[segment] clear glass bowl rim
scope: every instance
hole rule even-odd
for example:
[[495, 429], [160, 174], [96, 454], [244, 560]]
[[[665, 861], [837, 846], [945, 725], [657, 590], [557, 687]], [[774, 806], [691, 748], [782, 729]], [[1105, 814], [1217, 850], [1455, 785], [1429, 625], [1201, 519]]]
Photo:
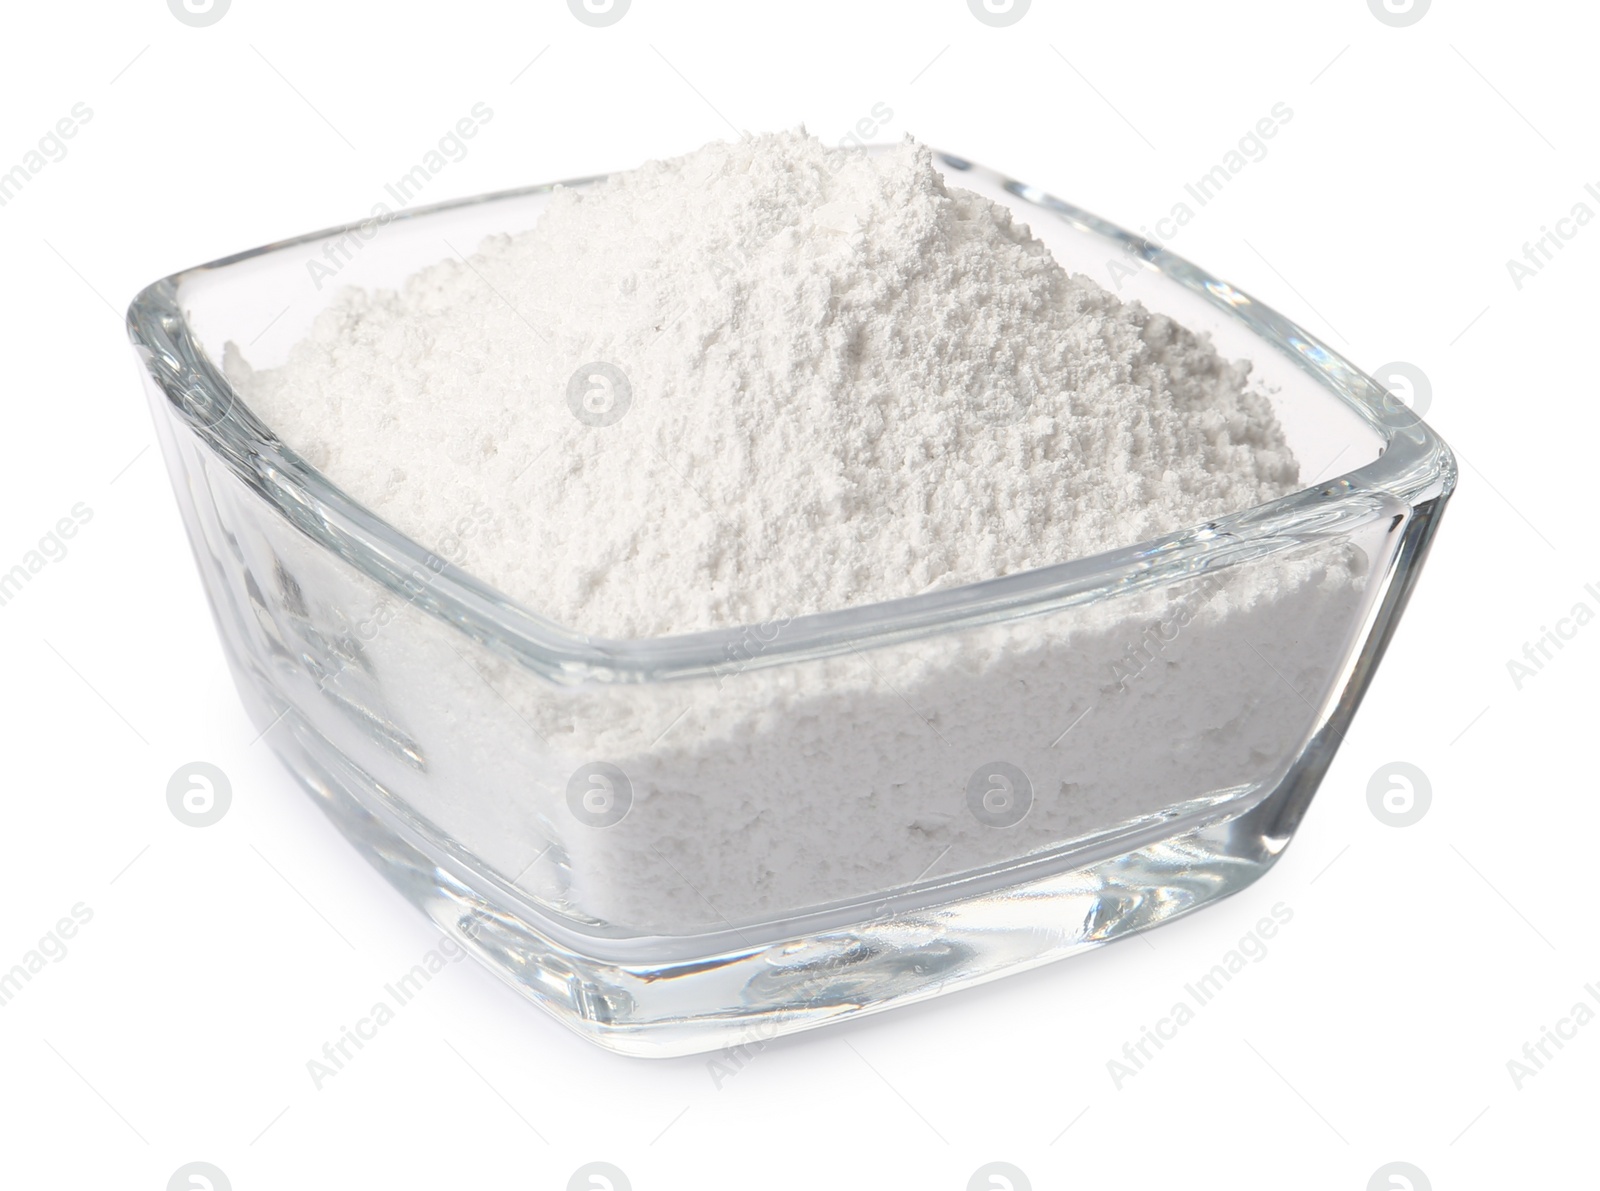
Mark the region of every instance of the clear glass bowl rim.
[[[1004, 174], [935, 149], [942, 166], [979, 176], [1046, 213], [1107, 239], [1128, 260], [1159, 271], [1250, 328], [1263, 342], [1284, 353], [1380, 437], [1379, 457], [1342, 475], [1261, 505], [1126, 547], [931, 593], [741, 626], [664, 637], [621, 640], [591, 636], [563, 626], [512, 600], [450, 563], [368, 510], [289, 448], [251, 412], [206, 353], [179, 306], [179, 290], [189, 278], [369, 227], [370, 218], [306, 234], [191, 267], [153, 283], [134, 297], [127, 314], [129, 336], [159, 391], [215, 456], [285, 518], [375, 582], [500, 653], [561, 684], [655, 681], [713, 676], [735, 656], [742, 670], [795, 662], [1031, 615], [1183, 579], [1346, 532], [1354, 524], [1452, 492], [1458, 475], [1454, 456], [1442, 439], [1405, 404], [1303, 327], [1155, 243]], [[593, 184], [605, 174], [451, 200], [394, 213], [391, 221], [413, 221], [474, 206]], [[756, 652], [749, 648], [751, 628], [764, 630]]]

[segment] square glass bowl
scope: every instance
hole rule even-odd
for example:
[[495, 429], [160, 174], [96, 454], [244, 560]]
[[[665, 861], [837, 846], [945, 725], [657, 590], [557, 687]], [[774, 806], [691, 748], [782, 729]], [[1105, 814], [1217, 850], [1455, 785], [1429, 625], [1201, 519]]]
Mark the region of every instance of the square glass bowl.
[[344, 284], [386, 288], [488, 236], [532, 227], [554, 190], [548, 185], [386, 215], [195, 267], [150, 286], [133, 301], [128, 320], [178, 501], [240, 695], [265, 738], [354, 846], [415, 904], [526, 997], [590, 1040], [624, 1054], [673, 1056], [725, 1047], [930, 997], [1053, 960], [1187, 913], [1254, 882], [1287, 846], [1395, 628], [1457, 475], [1449, 448], [1402, 403], [1301, 327], [1171, 253], [1034, 188], [944, 154], [946, 180], [1010, 207], [1065, 265], [1210, 337], [1225, 358], [1249, 358], [1301, 465], [1304, 489], [1282, 499], [1113, 552], [913, 598], [662, 639], [591, 639], [512, 601], [452, 564], [452, 543], [418, 544], [368, 511], [305, 462], [245, 405], [218, 368], [226, 341], [244, 342], [256, 368], [278, 365]]

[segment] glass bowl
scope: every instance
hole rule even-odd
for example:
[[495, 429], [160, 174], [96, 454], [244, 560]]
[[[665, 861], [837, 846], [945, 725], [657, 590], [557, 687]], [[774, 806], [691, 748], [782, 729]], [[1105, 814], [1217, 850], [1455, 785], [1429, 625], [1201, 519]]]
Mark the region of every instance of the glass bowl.
[[1032, 187], [950, 155], [936, 155], [947, 180], [1011, 207], [1069, 268], [1211, 337], [1223, 356], [1253, 360], [1253, 383], [1269, 395], [1308, 486], [1288, 497], [1126, 548], [932, 594], [717, 631], [639, 641], [592, 639], [513, 602], [456, 566], [460, 542], [417, 543], [383, 522], [311, 467], [248, 409], [218, 368], [225, 342], [244, 343], [255, 367], [277, 365], [344, 284], [387, 288], [486, 236], [532, 227], [553, 184], [372, 218], [193, 268], [151, 285], [132, 302], [128, 321], [176, 495], [237, 687], [257, 727], [349, 841], [406, 896], [512, 986], [582, 1036], [619, 1053], [672, 1056], [727, 1047], [933, 996], [1047, 962], [1189, 913], [1258, 879], [1285, 849], [1331, 759], [1402, 611], [1457, 475], [1449, 448], [1402, 403], [1300, 326], [1167, 251]]

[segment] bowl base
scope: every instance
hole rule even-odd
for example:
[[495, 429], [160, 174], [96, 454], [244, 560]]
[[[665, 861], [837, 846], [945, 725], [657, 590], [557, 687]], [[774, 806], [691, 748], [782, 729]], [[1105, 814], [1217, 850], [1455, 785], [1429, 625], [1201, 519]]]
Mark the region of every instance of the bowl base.
[[843, 927], [663, 962], [601, 960], [580, 939], [564, 938], [520, 913], [419, 821], [411, 820], [361, 771], [352, 766], [294, 712], [267, 712], [262, 721], [282, 720], [270, 738], [281, 759], [353, 846], [401, 893], [498, 976], [572, 1030], [608, 1051], [655, 1058], [728, 1050], [731, 1060], [778, 1036], [921, 1000], [1051, 962], [1190, 913], [1255, 881], [1276, 861], [1325, 766], [1324, 750], [1309, 748], [1293, 772], [1270, 788], [1233, 800], [1209, 823], [1098, 861], [938, 904], [897, 909], [893, 894], [875, 904], [872, 918]]

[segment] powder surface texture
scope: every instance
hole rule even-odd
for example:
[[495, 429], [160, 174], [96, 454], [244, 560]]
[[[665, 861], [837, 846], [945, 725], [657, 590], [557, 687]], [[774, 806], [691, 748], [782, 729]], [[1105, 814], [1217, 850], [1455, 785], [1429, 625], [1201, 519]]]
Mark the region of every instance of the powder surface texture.
[[[792, 920], [810, 909], [969, 875], [1120, 831], [1149, 830], [1271, 788], [1311, 732], [1370, 589], [1364, 552], [1344, 540], [1285, 542], [1276, 553], [1034, 615], [776, 665], [760, 665], [762, 646], [794, 616], [953, 587], [1130, 544], [1278, 497], [1298, 487], [1298, 469], [1269, 401], [1201, 336], [1066, 271], [1005, 207], [948, 185], [930, 151], [910, 143], [874, 156], [830, 150], [799, 132], [716, 145], [554, 196], [532, 230], [491, 238], [388, 289], [342, 293], [276, 367], [255, 369], [232, 347], [224, 366], [247, 403], [289, 446], [392, 524], [541, 615], [594, 637], [646, 637], [744, 625], [756, 644], [718, 673], [676, 682], [555, 682], [370, 581], [287, 525], [232, 546], [250, 560], [261, 653], [304, 670], [300, 710], [370, 781], [564, 920], [668, 936]], [[1012, 786], [1003, 816], [987, 801], [998, 772]]]
[[472, 570], [532, 610], [593, 637], [648, 637], [750, 623], [917, 594], [1097, 553], [1257, 504], [1295, 489], [1298, 472], [1266, 397], [1247, 389], [1249, 364], [1221, 359], [1203, 338], [1066, 270], [1003, 206], [946, 184], [929, 149], [909, 143], [877, 156], [835, 150], [794, 131], [720, 145], [616, 175], [589, 191], [559, 190], [534, 230], [487, 240], [471, 258], [446, 260], [390, 292], [347, 291], [278, 368], [253, 371], [236, 348], [226, 355], [228, 374], [264, 422], [354, 497], [427, 546], [446, 540], [465, 513], [484, 524]]

